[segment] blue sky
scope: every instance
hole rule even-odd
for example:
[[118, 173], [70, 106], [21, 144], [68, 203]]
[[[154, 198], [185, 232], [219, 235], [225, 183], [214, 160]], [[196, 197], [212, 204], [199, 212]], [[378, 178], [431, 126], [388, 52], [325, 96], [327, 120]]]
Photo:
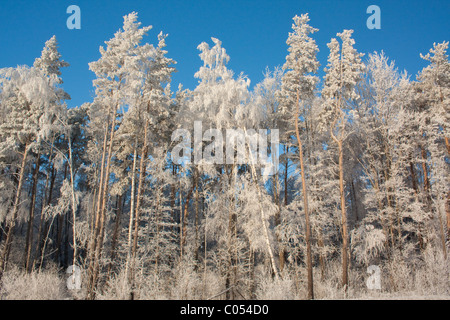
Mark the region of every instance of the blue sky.
[[[210, 37], [218, 37], [231, 57], [228, 67], [238, 74], [242, 72], [250, 78], [253, 85], [262, 80], [264, 70], [283, 64], [287, 53], [286, 39], [291, 30], [292, 18], [295, 14], [309, 13], [311, 20], [310, 24], [320, 30], [314, 35], [320, 50], [318, 57], [321, 63], [321, 71], [325, 67], [328, 54], [327, 42], [344, 29], [355, 29], [356, 49], [364, 53], [383, 50], [397, 65], [401, 70], [406, 69], [415, 79], [415, 74], [426, 65], [420, 58], [419, 54], [428, 52], [434, 43], [450, 40], [450, 0], [435, 1], [333, 0], [286, 1], [278, 0], [242, 1], [166, 0], [16, 0], [12, 1], [0, 0], [0, 68], [24, 64], [31, 65], [39, 55], [46, 40], [56, 34], [63, 58], [72, 65], [63, 71], [64, 88], [73, 97], [68, 106], [75, 106], [92, 100], [94, 90], [92, 86], [94, 75], [88, 68], [88, 63], [97, 60], [100, 56], [98, 48], [122, 26], [123, 15], [136, 10], [143, 25], [153, 25], [144, 42], [157, 44], [157, 35], [161, 30], [169, 35], [167, 42], [168, 56], [176, 60], [178, 72], [174, 75], [173, 84], [174, 90], [181, 82], [186, 88], [194, 89], [197, 82], [193, 75], [201, 65], [197, 46], [205, 40], [211, 44]], [[73, 4], [81, 8], [81, 30], [70, 30], [66, 28], [67, 7]], [[381, 8], [381, 30], [369, 30], [366, 26], [367, 15], [366, 10], [373, 3]]]

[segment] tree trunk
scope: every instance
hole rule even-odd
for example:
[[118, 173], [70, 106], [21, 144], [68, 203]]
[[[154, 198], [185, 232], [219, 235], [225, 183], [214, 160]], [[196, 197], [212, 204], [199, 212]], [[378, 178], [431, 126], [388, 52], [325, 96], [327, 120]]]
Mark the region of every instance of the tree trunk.
[[411, 176], [412, 184], [413, 189], [416, 195], [418, 194], [417, 178], [416, 177], [414, 166], [412, 160], [411, 160], [409, 164], [409, 168]]
[[284, 178], [284, 188], [285, 186], [284, 193], [284, 205], [287, 206], [288, 204], [288, 163], [289, 161], [288, 156], [289, 148], [290, 147], [286, 146], [286, 160]]
[[[228, 256], [226, 276], [226, 290], [228, 290], [226, 293], [226, 300], [234, 300], [234, 290], [233, 288], [236, 283], [236, 278], [232, 281], [233, 270], [236, 264], [236, 259], [235, 255], [233, 251], [233, 247], [236, 243], [236, 238], [237, 216], [234, 210], [233, 206], [234, 198], [230, 198], [230, 203], [228, 207], [228, 214], [229, 218], [228, 225]], [[232, 175], [234, 178], [235, 170], [235, 164], [233, 164], [231, 171], [231, 177], [229, 174], [229, 182], [230, 188], [235, 188], [234, 183], [234, 179], [232, 179]], [[223, 171], [228, 174], [226, 166]], [[233, 185], [231, 184], [233, 180]]]
[[[56, 246], [56, 250], [55, 255], [56, 253], [56, 259], [60, 264], [61, 266], [62, 258], [62, 239], [64, 227], [64, 221], [66, 214], [61, 213], [58, 217], [57, 224], [57, 229]], [[67, 177], [67, 168], [68, 166], [67, 161], [64, 167], [64, 174], [63, 181], [65, 181]]]
[[[94, 214], [94, 223], [91, 237], [89, 245], [89, 263], [88, 272], [89, 280], [87, 294], [87, 299], [94, 299], [94, 273], [96, 254], [96, 245], [99, 232], [100, 216], [101, 203], [103, 192], [102, 194], [103, 184], [105, 163], [106, 157], [108, 138], [108, 126], [106, 126], [104, 136], [103, 142], [102, 157], [100, 165], [100, 172], [99, 183], [97, 189], [97, 199], [96, 201], [97, 207]], [[109, 120], [108, 123], [109, 126]]]
[[187, 228], [189, 212], [189, 203], [196, 185], [196, 177], [194, 172], [193, 174], [193, 180], [192, 185], [189, 191], [185, 201], [184, 208], [183, 216], [182, 231], [181, 247], [180, 248], [181, 256], [183, 256], [184, 252], [184, 248], [186, 244], [187, 238]]
[[427, 163], [427, 153], [424, 147], [422, 145], [421, 147], [422, 165], [423, 177], [423, 181], [425, 196], [426, 201], [427, 205], [429, 211], [431, 211], [432, 203], [431, 194], [431, 190], [428, 172]]
[[447, 194], [446, 205], [445, 204], [446, 209], [447, 227], [447, 241], [449, 241], [450, 239], [450, 190]]
[[[106, 210], [107, 197], [108, 191], [110, 170], [111, 166], [112, 150], [114, 139], [116, 119], [115, 110], [111, 114], [112, 119], [106, 127], [104, 136], [102, 157], [100, 179], [97, 207], [96, 220], [94, 229], [94, 233], [91, 245], [90, 263], [89, 268], [89, 284], [87, 292], [88, 296], [87, 298], [92, 300], [95, 299], [95, 293], [98, 280], [103, 243], [104, 234], [105, 230]], [[109, 142], [108, 139], [108, 130], [110, 131], [109, 136]]]
[[[262, 203], [263, 198], [256, 171], [254, 164], [255, 162], [252, 155], [250, 151], [251, 162], [250, 160], [251, 166], [250, 164], [253, 180], [257, 189], [259, 200], [258, 202], [260, 211], [260, 218], [264, 236], [265, 243], [272, 269], [276, 279], [279, 279], [279, 273], [276, 265], [274, 256], [269, 237], [268, 228], [265, 218], [264, 209]], [[246, 128], [244, 133], [247, 134]]]
[[26, 239], [25, 256], [24, 263], [25, 261], [25, 270], [28, 274], [31, 270], [31, 257], [33, 237], [33, 228], [34, 218], [36, 199], [36, 193], [37, 187], [38, 177], [40, 166], [40, 152], [38, 152], [35, 167], [33, 174], [33, 182], [31, 200], [30, 208], [29, 213], [29, 219]]
[[101, 198], [102, 198], [101, 209], [99, 213], [100, 218], [100, 222], [98, 234], [98, 239], [96, 243], [96, 247], [94, 255], [94, 267], [91, 296], [93, 300], [95, 297], [95, 291], [98, 281], [100, 270], [100, 262], [102, 254], [106, 220], [106, 208], [108, 196], [109, 186], [109, 180], [111, 165], [112, 152], [112, 148], [114, 140], [115, 128], [115, 115], [113, 115], [113, 119], [110, 132], [110, 138], [107, 155], [105, 175], [104, 178], [104, 185], [102, 191], [103, 194]]
[[126, 264], [125, 269], [126, 277], [131, 284], [131, 279], [129, 271], [130, 267], [132, 252], [132, 244], [133, 228], [135, 209], [135, 197], [136, 189], [135, 191], [136, 181], [136, 174], [137, 152], [137, 141], [135, 141], [134, 151], [133, 156], [132, 175], [131, 182], [130, 208], [129, 218], [128, 233], [128, 247]]
[[[72, 216], [72, 230], [73, 252], [73, 260], [72, 262], [73, 266], [77, 265], [77, 255], [78, 251], [77, 247], [76, 228], [76, 205], [74, 181], [74, 173], [73, 166], [74, 166], [72, 150], [72, 142], [70, 130], [68, 136], [69, 158], [69, 168], [71, 187], [71, 198], [72, 204], [71, 202]], [[68, 251], [66, 247], [66, 261], [67, 259], [66, 265], [68, 265]], [[67, 240], [66, 245], [68, 245], [68, 237], [69, 229], [67, 226]], [[75, 272], [75, 266], [71, 269]], [[69, 222], [69, 217], [67, 217], [67, 221]]]
[[[53, 191], [55, 183], [56, 176], [57, 174], [57, 170], [51, 164], [50, 185], [49, 190], [47, 195], [48, 178], [46, 179], [46, 183], [45, 190], [46, 198], [42, 206], [41, 211], [40, 224], [38, 234], [37, 248], [35, 255], [35, 261], [39, 260], [42, 261], [42, 251], [43, 249], [45, 236], [49, 227], [49, 224], [44, 215], [44, 210], [45, 206], [49, 206], [53, 199]], [[33, 261], [33, 266], [35, 263]]]
[[[280, 190], [280, 186], [278, 172], [277, 172], [272, 176], [274, 192], [273, 190], [273, 192], [275, 205], [277, 206], [277, 210], [274, 217], [275, 229], [280, 225], [281, 221], [281, 213]], [[279, 247], [278, 258], [280, 266], [280, 272], [282, 272], [284, 267], [284, 254], [283, 245], [278, 233], [276, 233], [276, 239]], [[274, 152], [272, 152], [273, 158], [274, 156]], [[272, 162], [275, 163], [274, 159]]]
[[339, 140], [338, 144], [339, 154], [339, 179], [340, 197], [340, 201], [342, 221], [342, 235], [343, 239], [342, 248], [342, 285], [347, 292], [348, 286], [348, 240], [347, 221], [345, 201], [344, 186], [344, 182], [343, 155], [342, 140]]
[[130, 268], [131, 276], [131, 291], [130, 296], [132, 300], [134, 296], [134, 283], [136, 262], [137, 248], [139, 232], [140, 216], [140, 208], [142, 203], [144, 186], [146, 171], [146, 163], [148, 148], [148, 129], [149, 123], [147, 119], [145, 123], [144, 134], [144, 142], [141, 154], [139, 169], [139, 183], [137, 193], [136, 206], [134, 226], [134, 234], [132, 251], [131, 262], [131, 270]]
[[[345, 200], [344, 174], [343, 155], [343, 142], [344, 138], [345, 118], [345, 113], [341, 109], [341, 95], [339, 94], [336, 108], [336, 112], [340, 114], [340, 118], [337, 114], [331, 126], [330, 133], [332, 140], [336, 143], [338, 147], [339, 167], [339, 183], [340, 203], [341, 213], [342, 235], [342, 287], [344, 288], [344, 292], [347, 293], [348, 291], [348, 241], [347, 220]], [[339, 138], [334, 134], [334, 130], [336, 123], [340, 119]], [[341, 62], [340, 67], [341, 77], [342, 75], [342, 64]]]
[[441, 242], [444, 258], [445, 261], [447, 261], [447, 251], [446, 238], [443, 224], [443, 220], [441, 214], [440, 206], [438, 203], [438, 212], [437, 212], [439, 220], [439, 229], [441, 237]]
[[156, 237], [155, 235], [156, 242], [155, 263], [155, 269], [154, 267], [155, 272], [155, 276], [157, 276], [159, 271], [160, 250], [160, 245], [159, 247], [160, 239], [161, 224], [160, 203], [161, 205], [160, 197], [160, 193], [163, 192], [161, 189], [158, 189], [157, 192], [156, 206], [155, 211], [156, 217], [155, 221], [156, 227]]
[[[286, 207], [288, 204], [288, 160], [289, 162], [288, 157], [289, 148], [286, 144], [285, 149], [286, 161], [285, 165], [284, 180], [284, 206]], [[279, 256], [278, 258], [280, 267], [280, 271], [283, 271], [285, 264], [285, 248], [281, 247], [279, 252]]]
[[308, 201], [304, 163], [303, 154], [303, 149], [298, 126], [299, 106], [299, 93], [297, 88], [297, 96], [295, 118], [295, 128], [297, 140], [299, 148], [299, 155], [301, 174], [302, 187], [303, 199], [305, 218], [305, 223], [306, 233], [305, 238], [307, 249], [306, 259], [307, 268], [308, 290], [308, 299], [314, 299], [313, 278], [312, 262], [311, 243], [311, 231], [309, 218]]
[[122, 199], [123, 199], [123, 195], [120, 195], [116, 201], [116, 214], [113, 234], [111, 242], [111, 248], [110, 259], [111, 261], [108, 267], [107, 277], [110, 278], [116, 257], [116, 249], [119, 235], [120, 225], [124, 202]]
[[196, 263], [196, 269], [197, 271], [199, 260], [199, 249], [200, 245], [199, 244], [199, 218], [200, 220], [199, 213], [199, 182], [198, 180], [200, 179], [198, 170], [196, 168], [196, 179], [195, 194], [194, 198], [195, 218], [195, 256], [194, 256]]

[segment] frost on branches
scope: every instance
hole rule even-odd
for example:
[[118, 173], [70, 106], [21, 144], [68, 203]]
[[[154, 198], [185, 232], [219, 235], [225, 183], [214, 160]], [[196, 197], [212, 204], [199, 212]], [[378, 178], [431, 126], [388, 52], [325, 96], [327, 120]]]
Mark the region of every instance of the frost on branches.
[[[136, 11], [124, 16], [123, 24], [99, 50], [98, 59], [88, 65], [95, 76], [93, 101], [68, 109], [61, 70], [70, 66], [61, 55], [55, 35], [49, 39], [33, 65], [0, 68], [0, 299], [289, 299], [427, 297], [449, 298], [448, 251], [450, 228], [450, 146], [449, 142], [450, 88], [450, 64], [448, 58], [448, 41], [433, 44], [429, 52], [419, 56], [428, 64], [416, 77], [398, 69], [385, 52], [359, 53], [351, 30], [344, 30], [328, 43], [328, 61], [318, 61], [319, 46], [313, 37], [320, 31], [309, 24], [314, 19], [305, 13], [294, 17], [291, 30], [286, 30], [287, 56], [281, 67], [266, 68], [263, 81], [252, 86], [244, 72], [236, 73], [227, 67], [230, 58], [223, 43], [215, 37], [199, 45], [198, 71], [193, 75], [198, 81], [196, 88], [170, 87], [176, 64], [169, 54], [168, 34], [140, 24]], [[237, 143], [228, 151], [215, 135], [197, 137], [193, 125], [200, 122], [204, 131], [212, 130], [240, 132], [279, 132], [279, 144], [260, 145], [251, 150], [251, 139], [243, 141], [246, 150], [264, 152], [266, 161], [277, 166], [270, 177], [263, 172], [264, 163], [253, 162], [256, 152], [241, 152]], [[172, 138], [177, 130], [193, 137], [183, 148], [195, 158], [209, 152], [212, 157], [226, 156], [227, 162], [173, 161], [178, 140]], [[379, 269], [381, 289], [367, 288], [368, 270]], [[80, 270], [81, 289], [69, 290], [64, 285], [68, 277], [78, 276], [74, 270]], [[326, 66], [323, 80], [316, 75], [321, 64]]]

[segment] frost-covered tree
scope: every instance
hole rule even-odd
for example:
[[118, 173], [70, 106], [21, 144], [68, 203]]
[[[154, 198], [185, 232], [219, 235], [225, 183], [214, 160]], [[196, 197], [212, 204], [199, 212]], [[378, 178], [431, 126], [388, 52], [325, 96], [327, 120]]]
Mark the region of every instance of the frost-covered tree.
[[[135, 212], [130, 214], [135, 216], [134, 220], [133, 243], [131, 252], [133, 263], [135, 259], [138, 245], [140, 217], [145, 187], [146, 168], [149, 164], [148, 157], [150, 154], [154, 160], [160, 157], [160, 153], [164, 150], [163, 154], [167, 153], [169, 132], [174, 127], [170, 120], [172, 101], [172, 94], [169, 83], [171, 79], [171, 75], [175, 70], [172, 66], [176, 61], [166, 57], [165, 42], [166, 35], [161, 32], [158, 36], [158, 46], [154, 49], [149, 45], [143, 46], [142, 50], [143, 54], [137, 56], [137, 63], [135, 73], [132, 77], [137, 76], [137, 78], [133, 78], [134, 83], [138, 85], [137, 92], [131, 97], [136, 97], [136, 93], [140, 96], [137, 104], [130, 104], [135, 110], [134, 135], [142, 145], [140, 154], [139, 173], [139, 178], [136, 199]], [[133, 157], [133, 166], [135, 166], [136, 157]], [[142, 125], [144, 129], [143, 135], [141, 138], [142, 132]], [[158, 161], [165, 161], [164, 157]], [[153, 179], [159, 179], [155, 175]]]
[[[447, 240], [450, 228], [450, 193], [448, 186], [449, 167], [446, 161], [450, 156], [449, 130], [450, 92], [450, 64], [447, 53], [448, 47], [448, 41], [436, 44], [435, 42], [427, 55], [421, 55], [421, 58], [430, 63], [418, 74], [415, 86], [416, 97], [415, 102], [418, 113], [420, 130], [422, 143], [421, 148], [422, 162], [425, 190], [429, 207], [433, 201], [433, 206], [437, 209], [435, 214], [439, 217], [439, 226], [444, 254], [446, 255], [445, 235], [443, 229], [443, 220], [441, 216], [446, 212], [446, 226]], [[433, 189], [431, 186], [431, 179], [433, 179]]]
[[[237, 292], [233, 289], [237, 284], [236, 271], [239, 267], [237, 263], [241, 252], [242, 240], [239, 236], [240, 227], [238, 218], [239, 188], [238, 182], [241, 175], [247, 171], [246, 179], [252, 179], [260, 200], [258, 214], [260, 225], [265, 241], [265, 252], [274, 274], [278, 276], [278, 269], [275, 263], [267, 217], [273, 213], [261, 205], [264, 194], [261, 184], [262, 180], [256, 170], [255, 161], [249, 158], [253, 156], [248, 150], [248, 134], [261, 127], [264, 120], [264, 112], [258, 97], [251, 97], [248, 90], [250, 82], [243, 74], [235, 78], [232, 71], [226, 67], [229, 57], [218, 39], [211, 38], [215, 45], [211, 47], [206, 43], [200, 44], [198, 48], [201, 52], [200, 57], [204, 64], [196, 74], [200, 81], [197, 87], [192, 92], [192, 96], [187, 104], [186, 118], [190, 121], [201, 121], [202, 127], [206, 129], [221, 130], [221, 135], [226, 134], [223, 145], [215, 141], [209, 145], [204, 145], [205, 141], [194, 139], [194, 161], [199, 160], [199, 154], [203, 155], [203, 160], [199, 163], [195, 162], [192, 169], [193, 175], [197, 172], [213, 180], [208, 189], [215, 192], [209, 195], [216, 203], [226, 203], [226, 210], [207, 219], [205, 223], [207, 230], [206, 238], [210, 232], [215, 232], [214, 228], [222, 228], [227, 231], [223, 233], [224, 241], [218, 241], [218, 247], [223, 253], [219, 265], [223, 270], [227, 298], [234, 296]], [[211, 163], [210, 151], [214, 151], [213, 157], [218, 161]], [[243, 155], [240, 151], [240, 142], [244, 150]]]
[[310, 21], [308, 14], [293, 17], [294, 23], [292, 26], [293, 32], [289, 34], [287, 42], [289, 54], [286, 58], [286, 62], [283, 67], [286, 71], [283, 77], [281, 95], [283, 100], [281, 104], [283, 106], [281, 112], [287, 113], [294, 125], [298, 147], [300, 170], [302, 185], [303, 209], [305, 216], [305, 224], [306, 260], [308, 275], [308, 299], [314, 299], [312, 262], [311, 239], [310, 212], [308, 206], [308, 187], [306, 181], [304, 154], [303, 145], [300, 135], [299, 122], [300, 104], [304, 106], [312, 99], [318, 80], [315, 74], [318, 71], [319, 63], [316, 56], [319, 49], [314, 39], [309, 36], [319, 30], [312, 27], [307, 23]]
[[[127, 234], [127, 251], [124, 270], [129, 283], [133, 287], [138, 248], [141, 236], [141, 213], [149, 211], [143, 208], [145, 191], [148, 186], [147, 173], [151, 158], [155, 159], [161, 156], [160, 152], [168, 147], [167, 139], [172, 128], [172, 94], [169, 84], [175, 61], [166, 57], [165, 43], [166, 35], [161, 32], [158, 36], [158, 45], [142, 44], [142, 40], [151, 27], [141, 27], [135, 12], [124, 17], [123, 30], [119, 30], [112, 39], [106, 42], [106, 49], [100, 48], [101, 58], [97, 61], [90, 64], [90, 69], [96, 73], [97, 79], [93, 81], [96, 88], [96, 96], [88, 111], [90, 119], [89, 129], [92, 142], [88, 151], [94, 165], [90, 170], [97, 175], [94, 181], [95, 188], [94, 207], [92, 225], [93, 234], [89, 246], [89, 271], [90, 281], [88, 293], [90, 299], [94, 297], [102, 266], [109, 262], [101, 258], [106, 235], [109, 239], [108, 219], [110, 205], [109, 198], [112, 194], [117, 199], [118, 213], [122, 211], [123, 203], [129, 191], [129, 214]], [[115, 257], [120, 237], [120, 215], [116, 216], [115, 225], [112, 232], [111, 256]], [[113, 266], [111, 260], [109, 269]]]
[[[248, 90], [249, 80], [241, 76], [235, 81], [233, 72], [226, 67], [230, 58], [222, 46], [222, 42], [215, 38], [211, 38], [215, 46], [211, 47], [205, 41], [199, 45], [200, 57], [204, 64], [194, 76], [199, 79], [199, 83], [192, 93], [192, 97], [187, 105], [189, 109], [187, 113], [193, 121], [201, 121], [202, 130], [209, 128], [223, 131], [227, 129], [238, 128], [238, 117], [242, 107], [248, 98]], [[209, 218], [209, 223], [205, 226], [207, 230], [205, 237], [217, 230], [222, 229], [223, 240], [218, 243], [223, 257], [219, 265], [224, 274], [225, 288], [229, 289], [234, 286], [237, 280], [233, 275], [237, 267], [239, 239], [237, 235], [237, 214], [234, 209], [235, 203], [236, 190], [233, 183], [237, 174], [237, 165], [224, 164], [224, 156], [223, 145], [214, 141], [210, 146], [214, 145], [214, 154], [217, 164], [208, 162], [202, 159], [205, 165], [201, 164], [197, 170], [202, 173], [218, 178], [218, 184], [214, 187], [215, 191], [213, 196], [218, 198], [219, 202], [225, 204], [227, 209], [215, 217], [220, 220]], [[207, 150], [213, 151], [209, 146], [203, 147], [203, 141], [194, 141], [194, 162], [198, 162], [199, 155], [211, 157]], [[214, 228], [213, 220], [222, 221]], [[235, 291], [226, 292], [229, 299]], [[184, 216], [187, 217], [187, 211]]]
[[[33, 176], [33, 183], [30, 208], [29, 209], [29, 217], [24, 258], [24, 262], [26, 270], [30, 271], [31, 265], [31, 257], [33, 241], [33, 227], [36, 204], [37, 188], [41, 162], [41, 154], [52, 153], [51, 150], [55, 150], [55, 145], [58, 136], [62, 135], [62, 130], [66, 118], [64, 101], [70, 99], [69, 93], [68, 95], [61, 86], [64, 83], [61, 77], [61, 69], [69, 66], [69, 63], [61, 59], [62, 57], [58, 50], [58, 43], [55, 36], [54, 36], [46, 42], [40, 57], [35, 59], [33, 66], [42, 71], [54, 91], [54, 97], [51, 103], [55, 108], [61, 108], [54, 115], [52, 132], [48, 134], [48, 139], [44, 140], [36, 147], [37, 151]], [[44, 155], [44, 161], [52, 162], [51, 156], [47, 160]], [[59, 252], [62, 246], [58, 246]], [[36, 243], [39, 247], [40, 242]]]
[[39, 69], [34, 67], [18, 66], [20, 67], [3, 69], [0, 76], [1, 87], [0, 92], [0, 99], [3, 117], [0, 125], [2, 134], [1, 143], [1, 151], [16, 155], [19, 162], [11, 165], [17, 170], [18, 178], [13, 203], [7, 216], [7, 223], [6, 238], [0, 259], [0, 273], [4, 272], [10, 251], [14, 229], [22, 198], [22, 189], [30, 151], [38, 148], [42, 140], [47, 139], [54, 128], [55, 116], [62, 111], [62, 105], [53, 103], [58, 99], [54, 89], [54, 79], [49, 78]]
[[348, 136], [346, 128], [349, 118], [353, 113], [349, 107], [351, 102], [355, 102], [359, 98], [355, 90], [355, 86], [361, 78], [361, 73], [364, 69], [364, 65], [361, 60], [362, 54], [358, 53], [354, 47], [355, 41], [351, 38], [353, 30], [345, 30], [341, 33], [336, 34], [342, 40], [342, 46], [334, 37], [328, 45], [330, 52], [327, 65], [324, 86], [322, 92], [326, 106], [325, 111], [322, 116], [323, 125], [327, 127], [334, 143], [338, 146], [339, 158], [339, 184], [340, 204], [342, 223], [342, 285], [344, 288], [348, 287], [348, 242], [347, 219], [344, 178], [344, 142]]
[[144, 27], [140, 28], [140, 24], [137, 20], [137, 14], [133, 13], [124, 16], [123, 30], [119, 30], [111, 40], [105, 42], [106, 48], [100, 47], [101, 59], [89, 64], [90, 69], [98, 76], [93, 82], [96, 89], [96, 97], [89, 110], [91, 136], [95, 139], [96, 144], [91, 144], [97, 154], [96, 161], [98, 177], [96, 191], [95, 214], [92, 238], [89, 245], [89, 281], [88, 298], [94, 298], [100, 270], [100, 263], [103, 247], [107, 214], [107, 209], [113, 148], [120, 117], [124, 107], [124, 102], [131, 80], [129, 76], [133, 71], [133, 66], [135, 62], [135, 58], [142, 50], [140, 43], [143, 37], [151, 27]]
[[[358, 120], [356, 132], [359, 149], [353, 148], [353, 152], [359, 160], [364, 174], [361, 178], [367, 186], [364, 203], [367, 213], [361, 223], [354, 232], [352, 238], [352, 245], [357, 261], [367, 261], [399, 245], [397, 238], [402, 236], [398, 229], [399, 209], [399, 200], [396, 193], [399, 189], [399, 181], [402, 185], [407, 181], [402, 181], [402, 177], [396, 175], [401, 170], [409, 168], [403, 162], [399, 163], [396, 159], [403, 159], [395, 156], [396, 148], [402, 146], [402, 153], [406, 151], [395, 127], [401, 128], [404, 120], [399, 118], [411, 99], [408, 95], [410, 86], [406, 75], [401, 76], [397, 71], [394, 65], [383, 53], [369, 54], [366, 75], [358, 93], [363, 97], [359, 110], [356, 110]], [[362, 154], [356, 153], [362, 150]], [[392, 254], [388, 251], [388, 255]]]

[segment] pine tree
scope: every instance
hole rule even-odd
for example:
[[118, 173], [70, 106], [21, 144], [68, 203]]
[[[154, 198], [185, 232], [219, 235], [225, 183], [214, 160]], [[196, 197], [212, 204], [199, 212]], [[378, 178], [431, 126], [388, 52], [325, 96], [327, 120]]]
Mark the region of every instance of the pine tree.
[[[449, 129], [448, 126], [450, 119], [449, 113], [450, 109], [450, 64], [447, 53], [448, 46], [449, 42], [443, 42], [438, 44], [434, 43], [432, 49], [425, 55], [421, 54], [421, 58], [431, 63], [423, 69], [417, 77], [418, 82], [415, 84], [416, 98], [416, 102], [420, 116], [420, 121], [421, 131], [425, 140], [422, 146], [422, 154], [425, 184], [429, 205], [430, 207], [432, 198], [436, 199], [436, 214], [440, 220], [439, 229], [441, 234], [442, 246], [445, 257], [446, 255], [446, 239], [441, 216], [442, 212], [446, 210], [446, 227], [447, 239], [450, 232], [450, 192], [445, 185], [448, 180], [449, 168], [444, 159], [450, 157]], [[435, 180], [434, 185], [435, 196], [433, 198], [429, 179], [432, 179], [424, 173], [428, 173], [427, 162], [430, 167], [430, 177], [432, 171]]]
[[283, 78], [282, 90], [281, 94], [285, 100], [282, 104], [284, 108], [293, 109], [296, 111], [287, 111], [294, 119], [294, 124], [298, 147], [301, 179], [302, 183], [303, 209], [305, 213], [305, 226], [306, 230], [305, 239], [307, 247], [307, 251], [306, 255], [308, 275], [308, 299], [314, 299], [312, 262], [311, 239], [310, 212], [308, 206], [308, 187], [306, 183], [305, 163], [304, 158], [303, 144], [300, 137], [299, 120], [299, 115], [300, 101], [304, 105], [313, 97], [318, 78], [314, 75], [319, 66], [316, 56], [318, 48], [315, 42], [309, 35], [319, 30], [312, 27], [308, 24], [310, 20], [307, 13], [293, 18], [294, 22], [292, 26], [293, 32], [290, 33], [287, 41], [289, 54], [286, 58], [286, 62], [283, 68], [287, 70]]
[[102, 154], [98, 164], [99, 168], [99, 177], [96, 194], [97, 194], [95, 216], [92, 237], [89, 250], [89, 281], [88, 298], [94, 299], [100, 270], [100, 262], [102, 253], [106, 223], [106, 211], [108, 196], [113, 149], [119, 118], [119, 114], [123, 105], [123, 100], [127, 92], [127, 87], [132, 80], [128, 77], [133, 68], [135, 62], [134, 57], [138, 55], [142, 49], [139, 45], [143, 37], [151, 27], [139, 28], [140, 24], [137, 20], [137, 14], [134, 12], [124, 17], [123, 30], [119, 30], [112, 39], [106, 42], [107, 48], [100, 47], [101, 59], [89, 64], [90, 69], [96, 73], [97, 79], [93, 80], [96, 88], [96, 97], [89, 111], [93, 135], [101, 135], [99, 143], [100, 148], [96, 148]]
[[342, 223], [342, 285], [347, 291], [348, 283], [348, 242], [347, 219], [344, 178], [344, 148], [343, 144], [347, 137], [346, 130], [346, 125], [349, 117], [352, 113], [348, 111], [349, 102], [357, 100], [358, 96], [355, 90], [356, 83], [360, 80], [364, 65], [361, 61], [362, 54], [358, 53], [353, 46], [355, 42], [351, 37], [353, 32], [352, 30], [345, 30], [341, 33], [336, 34], [342, 40], [342, 47], [334, 37], [328, 45], [330, 52], [327, 65], [324, 86], [322, 91], [322, 95], [325, 99], [326, 107], [323, 117], [323, 125], [328, 127], [330, 135], [338, 147], [339, 155], [339, 182], [340, 204]]
[[23, 184], [30, 151], [38, 148], [42, 140], [47, 139], [54, 128], [54, 120], [62, 110], [61, 105], [53, 103], [58, 99], [54, 89], [55, 79], [48, 79], [41, 70], [33, 67], [19, 66], [20, 67], [3, 69], [0, 75], [1, 94], [0, 98], [2, 113], [6, 115], [1, 124], [2, 140], [2, 149], [9, 149], [21, 157], [20, 163], [16, 164], [18, 176], [18, 181], [13, 205], [9, 214], [5, 242], [0, 259], [0, 277], [4, 272], [10, 251], [14, 229], [20, 205]]
[[[33, 66], [43, 72], [43, 74], [51, 84], [54, 91], [55, 97], [51, 103], [56, 108], [64, 105], [64, 100], [70, 99], [70, 95], [61, 88], [63, 81], [61, 78], [61, 68], [68, 67], [69, 63], [61, 59], [62, 55], [58, 52], [58, 43], [55, 36], [54, 36], [46, 42], [40, 57], [35, 59]], [[30, 206], [29, 222], [27, 232], [24, 264], [27, 271], [31, 271], [31, 256], [33, 240], [33, 228], [35, 207], [38, 179], [41, 161], [41, 153], [45, 153], [48, 149], [53, 147], [54, 139], [51, 138], [49, 143], [42, 143], [37, 147], [38, 151], [36, 158], [33, 176], [32, 202]], [[55, 114], [57, 118], [54, 125], [57, 127], [52, 137], [60, 133], [61, 129], [61, 122], [65, 112], [64, 113], [65, 105], [59, 114]]]

